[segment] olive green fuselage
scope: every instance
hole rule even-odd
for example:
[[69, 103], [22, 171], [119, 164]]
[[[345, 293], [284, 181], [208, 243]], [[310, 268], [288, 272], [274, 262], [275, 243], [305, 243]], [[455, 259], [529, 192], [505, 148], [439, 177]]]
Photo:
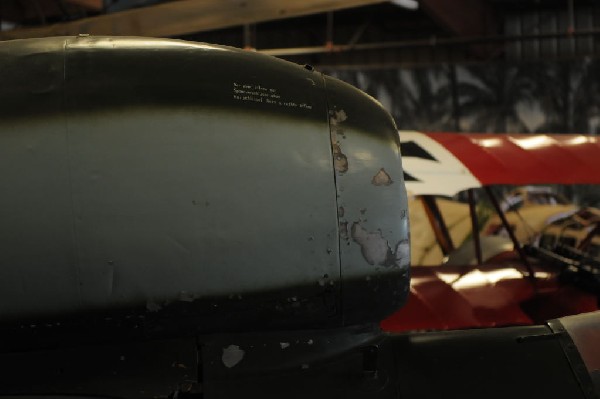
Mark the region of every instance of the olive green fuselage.
[[238, 330], [286, 326], [345, 325], [377, 321], [403, 304], [408, 288], [408, 232], [405, 194], [395, 124], [377, 102], [355, 89], [311, 70], [269, 57], [223, 47], [156, 39], [79, 37], [0, 42], [0, 220], [0, 319], [3, 325], [49, 323], [98, 315], [104, 318], [126, 316], [178, 325], [198, 331]]

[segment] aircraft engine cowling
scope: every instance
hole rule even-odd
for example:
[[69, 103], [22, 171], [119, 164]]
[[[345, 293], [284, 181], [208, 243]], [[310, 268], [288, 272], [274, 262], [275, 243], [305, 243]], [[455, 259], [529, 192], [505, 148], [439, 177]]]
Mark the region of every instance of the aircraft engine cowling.
[[26, 325], [41, 328], [81, 324], [123, 323], [159, 334], [340, 325], [377, 322], [403, 304], [409, 289], [409, 259], [407, 205], [396, 127], [390, 116], [375, 100], [350, 86], [304, 67], [262, 55], [224, 47], [162, 39], [93, 37], [65, 37], [0, 42], [0, 199], [0, 318], [4, 326]]

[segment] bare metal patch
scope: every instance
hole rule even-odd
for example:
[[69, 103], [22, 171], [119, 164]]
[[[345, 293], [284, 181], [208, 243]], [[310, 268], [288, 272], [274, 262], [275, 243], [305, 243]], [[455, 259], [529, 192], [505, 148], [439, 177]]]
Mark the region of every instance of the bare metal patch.
[[362, 227], [359, 223], [355, 222], [351, 228], [351, 237], [361, 248], [361, 252], [365, 260], [371, 265], [378, 265], [388, 267], [395, 267], [404, 268], [408, 267], [410, 260], [410, 250], [408, 240], [400, 241], [395, 247], [394, 252], [390, 247], [389, 243], [383, 236], [382, 232], [379, 230], [375, 232], [370, 232]]
[[375, 176], [373, 176], [371, 183], [376, 186], [387, 186], [392, 185], [393, 181], [390, 176], [385, 170], [384, 168], [381, 168]]
[[410, 245], [409, 240], [402, 240], [396, 245], [395, 252], [395, 262], [399, 267], [403, 269], [407, 268], [410, 264]]
[[369, 232], [357, 223], [353, 223], [351, 230], [351, 236], [354, 241], [360, 245], [362, 254], [366, 261], [371, 265], [384, 265], [387, 259], [392, 256], [388, 242], [382, 235], [381, 231], [373, 232]]
[[344, 221], [343, 221], [339, 223], [340, 231], [340, 236], [343, 240], [347, 240], [348, 238], [348, 222]]
[[237, 365], [244, 357], [245, 351], [241, 349], [238, 345], [230, 345], [224, 349], [223, 347], [222, 362], [227, 368], [231, 368]]
[[334, 161], [334, 169], [340, 173], [345, 173], [348, 169], [348, 160], [346, 156], [342, 151], [338, 138], [338, 134], [344, 136], [344, 131], [340, 124], [348, 118], [344, 110], [330, 111], [330, 132], [332, 149]]
[[146, 304], [146, 310], [149, 312], [157, 312], [161, 310], [162, 308], [163, 307], [159, 304], [152, 301], [148, 301]]
[[337, 172], [344, 173], [349, 170], [348, 169], [348, 161], [346, 155], [342, 153], [342, 151], [340, 145], [336, 143], [332, 145], [334, 160], [334, 167]]
[[331, 113], [331, 122], [334, 126], [348, 119], [346, 112], [343, 110], [336, 110], [332, 112]]
[[179, 296], [179, 300], [183, 302], [192, 302], [196, 299], [194, 294], [184, 291], [180, 291]]

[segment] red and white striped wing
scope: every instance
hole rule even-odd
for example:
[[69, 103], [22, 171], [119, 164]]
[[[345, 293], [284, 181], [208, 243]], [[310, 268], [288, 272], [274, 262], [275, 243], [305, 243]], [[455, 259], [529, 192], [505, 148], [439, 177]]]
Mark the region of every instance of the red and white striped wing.
[[595, 136], [564, 134], [488, 134], [466, 133], [424, 133], [409, 131], [400, 131], [400, 136], [406, 184], [408, 191], [415, 195], [435, 194], [440, 195], [452, 195], [464, 189], [495, 184], [511, 184], [515, 185], [536, 184], [600, 184], [600, 140]]

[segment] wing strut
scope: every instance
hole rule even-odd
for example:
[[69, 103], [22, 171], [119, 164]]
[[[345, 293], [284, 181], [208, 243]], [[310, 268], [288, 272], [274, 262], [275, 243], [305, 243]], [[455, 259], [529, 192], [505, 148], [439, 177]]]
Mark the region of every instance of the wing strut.
[[434, 196], [428, 195], [421, 196], [421, 200], [434, 233], [437, 241], [441, 249], [444, 256], [447, 256], [455, 249], [447, 227], [438, 206]]
[[513, 230], [508, 222], [505, 215], [493, 193], [489, 186], [484, 186], [484, 189], [501, 220], [504, 227], [508, 233], [511, 240], [512, 240], [514, 247], [518, 254], [521, 260], [527, 269], [529, 275], [528, 276], [535, 285], [535, 273], [532, 267], [528, 261], [525, 253], [519, 242], [516, 237]]
[[475, 252], [478, 266], [483, 264], [481, 247], [480, 240], [478, 217], [476, 211], [476, 206], [473, 189], [467, 189], [468, 196], [470, 215], [472, 223], [472, 233]]

